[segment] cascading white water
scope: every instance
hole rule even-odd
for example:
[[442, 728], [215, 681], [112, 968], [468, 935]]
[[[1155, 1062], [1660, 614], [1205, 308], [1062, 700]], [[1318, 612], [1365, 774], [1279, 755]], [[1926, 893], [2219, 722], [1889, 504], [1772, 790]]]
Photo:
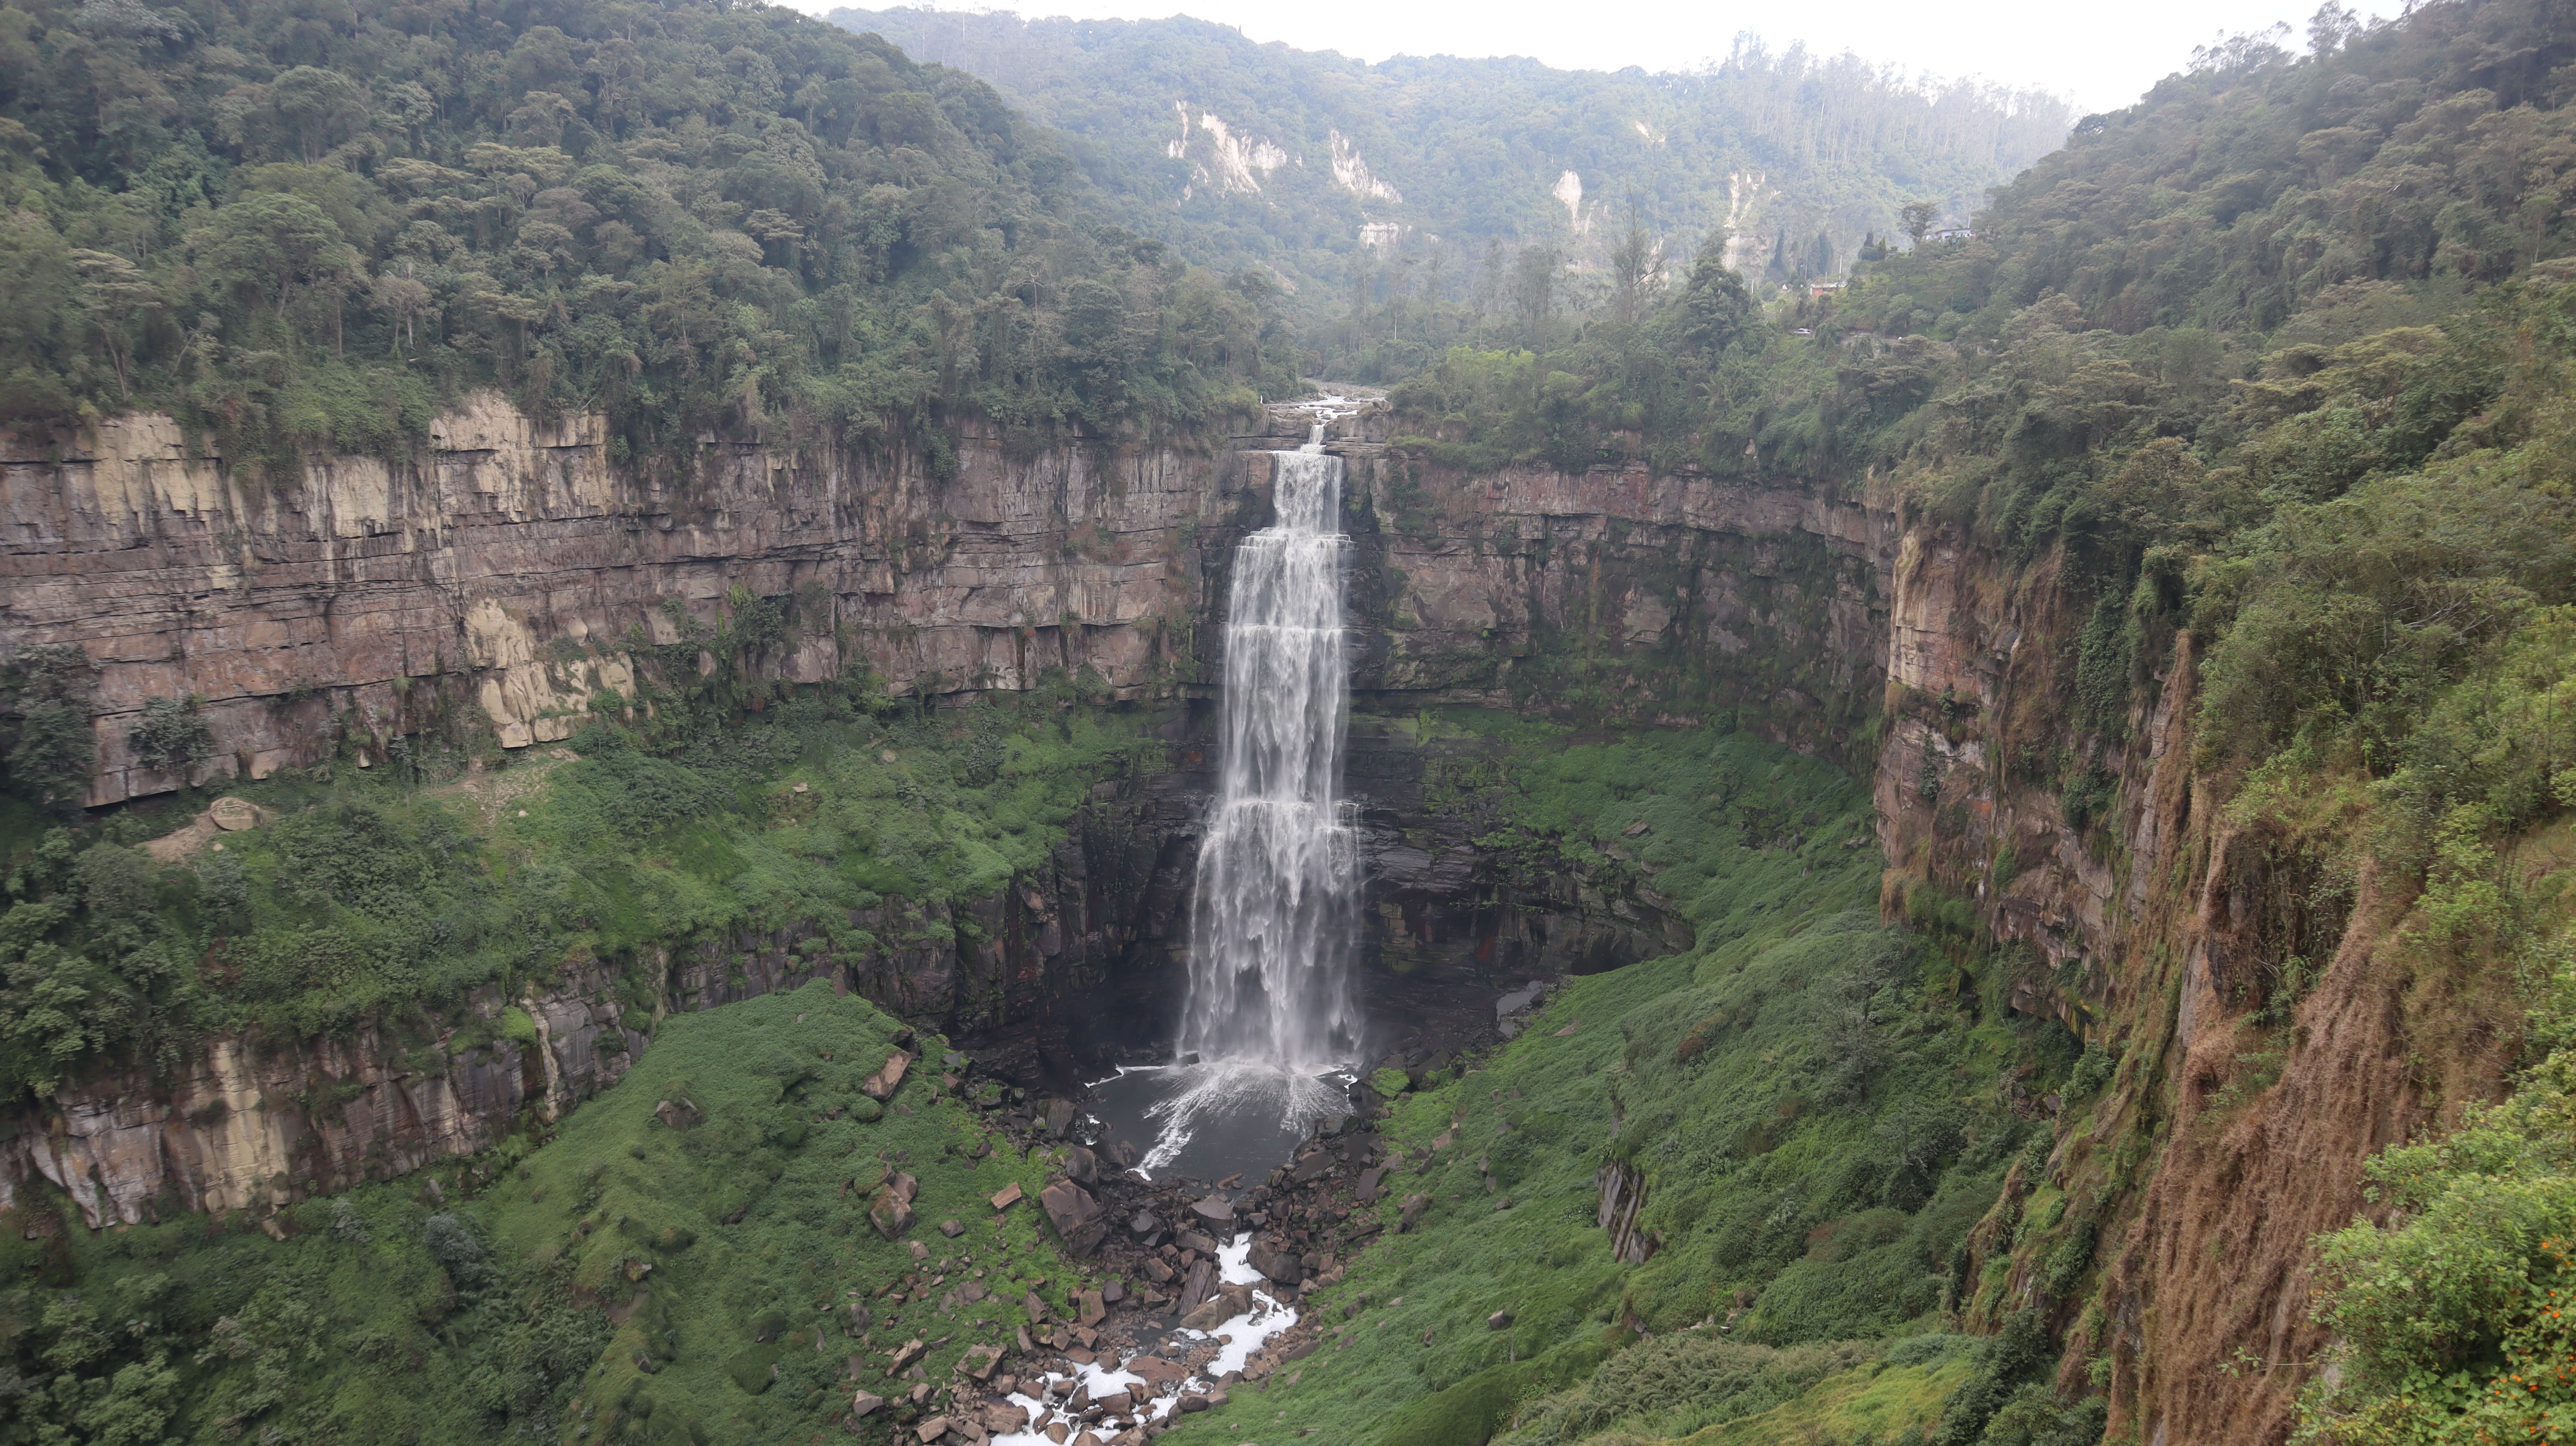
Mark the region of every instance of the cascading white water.
[[1193, 924], [1190, 989], [1179, 1048], [1208, 1060], [1243, 1060], [1310, 1072], [1343, 1062], [1356, 1040], [1358, 1022], [1347, 975], [1356, 874], [1354, 836], [1341, 801], [1341, 760], [1347, 687], [1343, 603], [1346, 538], [1339, 526], [1343, 462], [1323, 451], [1320, 422], [1302, 451], [1273, 453], [1275, 523], [1245, 538], [1236, 551], [1225, 629], [1221, 772], [1200, 853]]
[[1225, 629], [1219, 785], [1200, 848], [1186, 1004], [1178, 1044], [1182, 1063], [1153, 1073], [1158, 1100], [1143, 1111], [1157, 1132], [1142, 1164], [1150, 1173], [1171, 1164], [1200, 1136], [1253, 1152], [1290, 1149], [1323, 1115], [1349, 1107], [1345, 1088], [1325, 1076], [1357, 1055], [1361, 1023], [1349, 976], [1358, 879], [1356, 836], [1339, 794], [1347, 682], [1343, 595], [1347, 537], [1339, 530], [1343, 461], [1324, 452], [1320, 422], [1303, 450], [1273, 453], [1275, 523], [1245, 538], [1236, 551]]

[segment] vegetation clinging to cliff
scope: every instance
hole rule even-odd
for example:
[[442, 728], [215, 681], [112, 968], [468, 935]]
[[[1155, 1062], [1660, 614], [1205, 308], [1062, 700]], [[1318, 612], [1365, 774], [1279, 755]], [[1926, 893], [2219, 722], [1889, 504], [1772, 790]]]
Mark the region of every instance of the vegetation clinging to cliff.
[[[885, 1108], [858, 1089], [886, 1058], [900, 1022], [822, 984], [669, 1020], [626, 1081], [583, 1107], [540, 1148], [527, 1136], [415, 1179], [306, 1202], [269, 1221], [275, 1239], [239, 1213], [93, 1234], [77, 1229], [70, 1204], [32, 1187], [17, 1216], [44, 1228], [0, 1233], [0, 1367], [14, 1387], [0, 1442], [352, 1442], [431, 1446], [538, 1439], [691, 1443], [801, 1439], [845, 1413], [847, 1360], [929, 1336], [928, 1369], [940, 1381], [972, 1342], [1006, 1342], [1031, 1288], [1062, 1309], [1078, 1284], [1029, 1205], [994, 1221], [986, 1197], [1012, 1182], [1035, 1194], [1048, 1160], [973, 1149], [981, 1128], [918, 1068]], [[934, 1241], [990, 1280], [990, 1296], [943, 1316], [929, 1299], [889, 1305], [881, 1290], [917, 1267], [904, 1246], [867, 1225], [868, 1190], [890, 1166], [918, 1176], [920, 1218], [973, 1221], [972, 1234]]]
[[605, 409], [638, 462], [686, 451], [703, 431], [780, 427], [819, 437], [916, 436], [937, 455], [942, 422], [970, 414], [1023, 430], [1192, 422], [1285, 383], [1261, 275], [1218, 278], [1094, 217], [1086, 189], [1056, 146], [976, 82], [781, 8], [582, 3], [506, 12], [368, 0], [292, 9], [238, 2], [159, 11], [134, 0], [14, 0], [0, 11], [0, 293], [0, 426], [41, 429], [154, 406], [219, 435], [229, 457], [291, 471], [302, 449], [388, 452], [424, 435], [436, 407], [470, 386], [499, 385], [531, 413]]
[[7, 846], [9, 906], [0, 925], [0, 1100], [50, 1094], [62, 1079], [107, 1058], [167, 1071], [208, 1033], [257, 1027], [291, 1038], [378, 1022], [417, 1035], [478, 985], [499, 981], [514, 991], [594, 960], [618, 979], [618, 996], [645, 1020], [666, 983], [655, 960], [696, 948], [788, 947], [810, 967], [870, 958], [901, 943], [852, 923], [854, 913], [887, 906], [885, 927], [946, 941], [961, 927], [953, 906], [988, 895], [1045, 857], [1092, 782], [1141, 763], [1135, 719], [1073, 706], [1069, 685], [1025, 700], [1000, 699], [951, 716], [894, 708], [876, 717], [833, 690], [780, 699], [746, 722], [639, 735], [601, 723], [574, 737], [575, 760], [523, 759], [505, 773], [455, 776], [465, 759], [425, 753], [331, 783], [294, 774], [240, 790], [275, 813], [273, 821], [166, 865], [135, 846], [154, 826], [141, 818], [72, 830], [25, 817]]

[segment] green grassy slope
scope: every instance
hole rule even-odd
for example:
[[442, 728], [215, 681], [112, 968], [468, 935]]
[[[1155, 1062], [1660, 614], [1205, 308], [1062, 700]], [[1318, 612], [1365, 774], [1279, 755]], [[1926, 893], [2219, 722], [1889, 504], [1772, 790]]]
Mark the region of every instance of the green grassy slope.
[[[1409, 1154], [1380, 1210], [1392, 1222], [1410, 1194], [1431, 1197], [1415, 1229], [1385, 1235], [1320, 1302], [1330, 1316], [1358, 1306], [1303, 1366], [1186, 1428], [1188, 1440], [1271, 1440], [1310, 1428], [1327, 1440], [1476, 1444], [1520, 1422], [1519, 1442], [1578, 1441], [1622, 1422], [1668, 1436], [1759, 1414], [1794, 1398], [1850, 1417], [1925, 1425], [1978, 1362], [1946, 1336], [1889, 1360], [1882, 1342], [1935, 1328], [1953, 1256], [2024, 1144], [2047, 1136], [2002, 1106], [1998, 1076], [2026, 1066], [2043, 1082], [2075, 1057], [2060, 1029], [2001, 1018], [1978, 973], [1877, 924], [1877, 858], [1865, 792], [1841, 770], [1745, 736], [1692, 731], [1568, 736], [1546, 725], [1460, 712], [1432, 721], [1523, 741], [1484, 799], [1507, 821], [1486, 843], [1636, 867], [1697, 926], [1689, 952], [1570, 982], [1518, 1038], [1450, 1080], [1401, 1098], [1384, 1128]], [[1596, 1170], [1615, 1159], [1642, 1172], [1649, 1199], [1639, 1224], [1661, 1243], [1643, 1266], [1617, 1264], [1597, 1220]]]
[[[884, 1061], [899, 1022], [822, 984], [671, 1020], [626, 1080], [573, 1114], [557, 1138], [295, 1208], [279, 1240], [238, 1219], [196, 1219], [126, 1231], [0, 1237], [0, 1338], [27, 1393], [0, 1440], [448, 1443], [536, 1438], [692, 1443], [802, 1440], [847, 1407], [847, 1357], [867, 1356], [866, 1384], [891, 1397], [882, 1352], [912, 1338], [936, 1342], [924, 1362], [934, 1384], [972, 1343], [1009, 1341], [1029, 1287], [1061, 1306], [1075, 1279], [1027, 1205], [996, 1218], [985, 1197], [1014, 1181], [1034, 1191], [1048, 1163], [1003, 1152], [967, 1158], [980, 1133], [972, 1111], [934, 1095], [918, 1070], [882, 1111], [857, 1086]], [[951, 1288], [981, 1271], [991, 1297], [943, 1315], [933, 1303], [893, 1307], [878, 1293], [914, 1267], [906, 1249], [867, 1224], [867, 1185], [889, 1167], [919, 1178], [915, 1238], [937, 1247], [925, 1274], [952, 1256]], [[655, 1112], [662, 1101], [688, 1101], [702, 1119], [675, 1129]], [[846, 1307], [862, 1297], [875, 1319], [853, 1335]], [[971, 1227], [952, 1241], [930, 1227], [952, 1217]]]
[[59, 1081], [125, 1056], [165, 1064], [213, 1031], [264, 1030], [291, 1037], [376, 1022], [413, 1047], [460, 1023], [457, 1006], [477, 986], [541, 987], [567, 964], [597, 959], [619, 976], [619, 997], [648, 1016], [662, 985], [657, 959], [700, 941], [794, 929], [818, 965], [893, 945], [850, 923], [851, 912], [897, 901], [908, 931], [954, 931], [954, 905], [988, 896], [1047, 857], [1094, 782], [1159, 760], [1141, 714], [1080, 707], [1061, 689], [933, 716], [899, 708], [873, 714], [837, 690], [772, 701], [764, 714], [644, 737], [602, 725], [575, 737], [576, 759], [491, 755], [492, 769], [467, 775], [465, 755], [423, 746], [417, 767], [329, 768], [225, 787], [272, 811], [274, 821], [166, 866], [136, 846], [202, 810], [206, 795], [183, 794], [69, 828], [30, 813], [0, 820], [0, 850], [16, 880], [0, 944], [0, 1096], [48, 1095]]

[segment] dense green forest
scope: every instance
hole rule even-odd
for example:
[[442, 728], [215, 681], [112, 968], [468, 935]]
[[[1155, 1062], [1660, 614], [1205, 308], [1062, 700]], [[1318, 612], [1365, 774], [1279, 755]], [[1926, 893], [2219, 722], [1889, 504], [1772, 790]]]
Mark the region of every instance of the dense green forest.
[[1023, 432], [1190, 425], [1291, 380], [1260, 272], [1224, 277], [1187, 265], [1164, 245], [1105, 224], [1063, 149], [981, 84], [781, 8], [644, 4], [190, 3], [157, 10], [136, 0], [14, 0], [0, 11], [0, 230], [0, 422], [23, 431], [152, 406], [219, 437], [232, 458], [290, 470], [303, 449], [392, 452], [423, 436], [436, 406], [469, 386], [499, 386], [532, 412], [602, 409], [615, 419], [621, 456], [667, 466], [709, 429], [910, 444], [944, 456], [943, 419], [972, 414]]
[[1235, 29], [1181, 17], [1148, 21], [1076, 21], [924, 9], [839, 10], [832, 19], [993, 83], [1012, 103], [1063, 134], [1068, 151], [1139, 227], [1212, 264], [1265, 266], [1295, 290], [1289, 306], [1324, 376], [1391, 382], [1461, 335], [1600, 303], [1632, 211], [1653, 237], [1659, 260], [1677, 263], [1720, 227], [1743, 233], [1735, 258], [1774, 279], [1839, 274], [1874, 237], [1896, 233], [1909, 203], [1963, 222], [1990, 188], [2063, 141], [2071, 116], [2056, 98], [1968, 83], [1925, 86], [1853, 58], [1770, 52], [1751, 40], [1695, 72], [1563, 72], [1527, 60], [1400, 57], [1372, 66], [1334, 54], [1252, 42]]
[[[1906, 512], [2017, 559], [2050, 558], [2091, 602], [2071, 670], [2078, 735], [1998, 760], [2007, 775], [2056, 788], [2069, 822], [2085, 828], [2111, 793], [2100, 744], [2123, 737], [2182, 630], [2199, 639], [2202, 760], [2232, 818], [2316, 881], [2287, 907], [2292, 940], [2335, 938], [2360, 878], [2418, 893], [2408, 939], [2434, 969], [2494, 972], [2530, 1000], [2529, 1084], [2456, 1137], [2393, 1151], [2373, 1169], [2392, 1221], [2358, 1224], [2327, 1242], [2319, 1315], [2340, 1333], [2336, 1369], [2311, 1391], [2307, 1429], [2317, 1440], [2377, 1443], [2559, 1438], [2576, 1408], [2559, 1301], [2576, 1232], [2576, 1171], [2561, 1139], [2576, 989], [2551, 849], [2576, 801], [2576, 753], [2561, 721], [2576, 698], [2576, 443], [2565, 401], [2576, 381], [2576, 237], [2564, 201], [2576, 172], [2576, 18], [2545, 0], [2423, 6], [2399, 22], [2365, 27], [2328, 5], [2298, 55], [2260, 35], [2212, 48], [2129, 111], [2085, 120], [2070, 143], [2000, 191], [1970, 237], [1868, 261], [1840, 293], [1761, 310], [1724, 269], [1700, 265], [1629, 324], [1601, 317], [1547, 351], [1455, 350], [1395, 391], [1422, 457], [1461, 466], [1622, 462], [1888, 489]], [[2262, 1017], [2278, 1030], [2322, 962], [2293, 954], [2266, 963]]]

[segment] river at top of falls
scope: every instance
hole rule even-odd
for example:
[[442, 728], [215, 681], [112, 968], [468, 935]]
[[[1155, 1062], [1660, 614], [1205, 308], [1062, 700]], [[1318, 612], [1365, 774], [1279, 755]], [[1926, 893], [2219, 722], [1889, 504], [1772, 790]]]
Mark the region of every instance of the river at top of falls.
[[1218, 785], [1201, 842], [1178, 1064], [1129, 1072], [1098, 1087], [1107, 1113], [1139, 1118], [1155, 1136], [1143, 1166], [1216, 1178], [1283, 1159], [1324, 1115], [1348, 1109], [1348, 1074], [1360, 1046], [1361, 1020], [1350, 975], [1359, 877], [1355, 830], [1340, 791], [1348, 684], [1344, 595], [1348, 540], [1340, 525], [1343, 461], [1324, 451], [1321, 421], [1302, 450], [1272, 453], [1274, 523], [1245, 537], [1236, 550], [1225, 626]]

